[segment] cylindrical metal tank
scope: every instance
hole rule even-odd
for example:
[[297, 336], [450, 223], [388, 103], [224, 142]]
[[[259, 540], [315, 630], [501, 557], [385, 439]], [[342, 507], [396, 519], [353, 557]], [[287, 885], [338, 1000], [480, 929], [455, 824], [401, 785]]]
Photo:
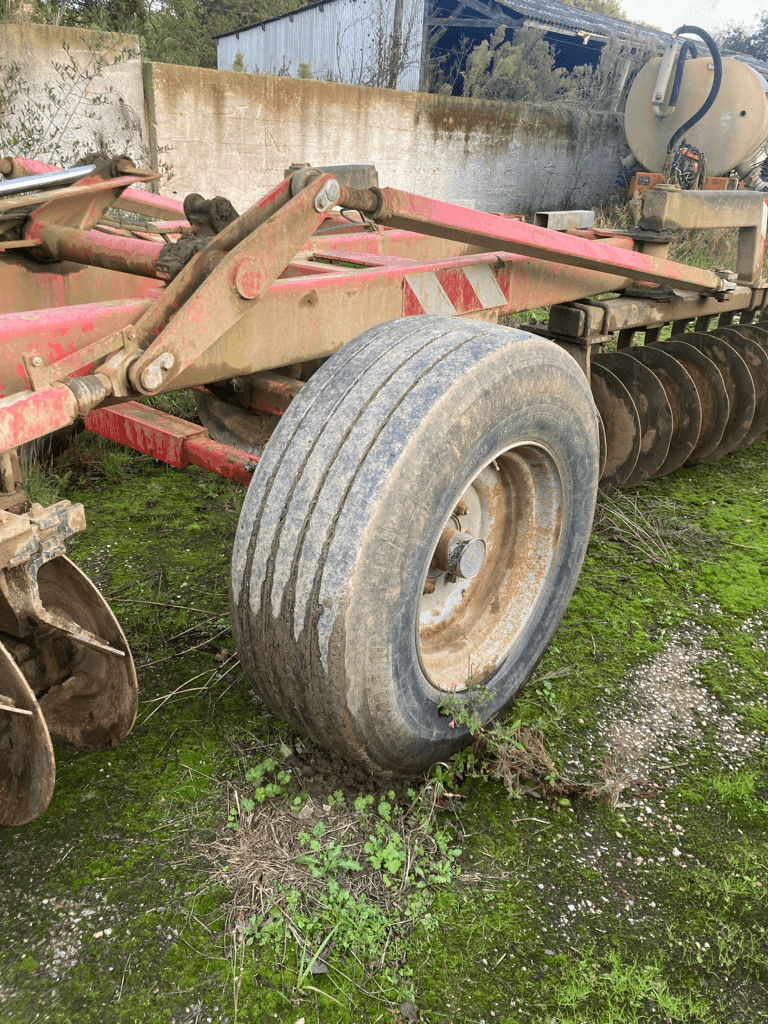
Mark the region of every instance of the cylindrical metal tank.
[[[685, 133], [685, 141], [705, 153], [708, 175], [723, 175], [735, 169], [744, 180], [756, 172], [758, 178], [767, 155], [768, 133], [768, 84], [752, 67], [735, 59], [722, 58], [722, 84], [711, 109]], [[667, 146], [673, 134], [701, 108], [713, 85], [714, 65], [709, 56], [685, 60], [676, 105], [670, 103], [674, 78], [672, 73], [660, 74], [663, 58], [653, 58], [638, 74], [628, 96], [625, 113], [625, 126], [628, 143], [636, 159], [649, 171], [661, 172], [665, 161]]]

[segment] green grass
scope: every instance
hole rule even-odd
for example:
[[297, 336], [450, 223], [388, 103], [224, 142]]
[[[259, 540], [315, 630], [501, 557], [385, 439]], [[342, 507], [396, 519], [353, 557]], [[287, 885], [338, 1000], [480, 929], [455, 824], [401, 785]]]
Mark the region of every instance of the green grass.
[[[126, 627], [138, 664], [141, 692], [138, 722], [126, 742], [108, 754], [57, 753], [57, 785], [51, 808], [38, 822], [0, 832], [3, 885], [0, 892], [0, 1019], [18, 1022], [177, 1022], [197, 1020], [341, 1024], [418, 1018], [425, 1024], [489, 1021], [711, 1024], [768, 1020], [768, 704], [766, 495], [768, 491], [768, 443], [666, 478], [602, 504], [580, 582], [563, 623], [531, 683], [505, 722], [540, 736], [559, 778], [614, 798], [536, 799], [536, 779], [512, 796], [479, 751], [414, 782], [393, 784], [335, 764], [263, 709], [236, 665], [227, 612], [229, 554], [242, 496], [234, 485], [196, 470], [173, 471], [91, 437], [59, 470], [71, 499], [85, 501], [89, 527], [70, 544], [70, 554], [101, 587]], [[697, 714], [700, 742], [684, 744], [674, 732], [646, 774], [622, 776], [606, 750], [610, 720], [641, 721], [652, 712], [640, 702], [632, 673], [676, 636], [693, 645], [694, 626], [705, 654], [695, 682], [717, 713]], [[744, 759], [728, 760], [716, 726], [726, 718], [746, 741]]]

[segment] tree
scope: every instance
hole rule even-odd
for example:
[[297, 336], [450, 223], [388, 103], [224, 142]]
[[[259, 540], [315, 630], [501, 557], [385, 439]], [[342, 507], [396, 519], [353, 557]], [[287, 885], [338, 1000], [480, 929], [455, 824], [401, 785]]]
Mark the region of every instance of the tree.
[[555, 68], [555, 57], [552, 49], [543, 38], [544, 30], [527, 26], [515, 32], [514, 43], [505, 40], [506, 28], [500, 25], [489, 40], [484, 40], [469, 53], [462, 75], [464, 96], [512, 101], [546, 102], [562, 96], [575, 86], [576, 80], [571, 78], [565, 69]]
[[402, 0], [370, 0], [362, 9], [360, 16], [337, 32], [336, 49], [336, 70], [329, 72], [332, 78], [353, 84], [384, 88], [396, 88], [403, 73], [421, 60], [420, 32], [420, 13], [417, 5], [411, 5], [407, 14]]
[[35, 20], [50, 21], [50, 10], [56, 10], [63, 24], [138, 35], [141, 40], [143, 57], [147, 60], [216, 68], [216, 49], [215, 36], [248, 25], [291, 11], [302, 4], [305, 0], [48, 0], [48, 4], [40, 4], [40, 15]]
[[627, 20], [627, 15], [618, 0], [563, 0], [561, 1], [575, 8], [597, 14], [620, 19]]
[[720, 47], [768, 61], [768, 8], [759, 17], [759, 21], [751, 27], [745, 24], [739, 25], [732, 23], [727, 24], [722, 31], [715, 35], [715, 39]]
[[602, 49], [599, 61], [595, 67], [589, 66], [573, 69], [578, 83], [569, 98], [569, 103], [595, 110], [624, 110], [628, 91], [637, 74], [648, 61], [656, 55], [657, 49], [639, 38], [620, 38], [614, 34], [609, 37]]
[[623, 110], [628, 90], [636, 74], [656, 52], [638, 39], [610, 36], [602, 50], [598, 64], [575, 67], [571, 74], [565, 69], [555, 67], [555, 54], [543, 37], [543, 30], [530, 27], [516, 30], [513, 44], [505, 40], [504, 27], [497, 29], [490, 41], [484, 41], [467, 53], [464, 70], [460, 72], [463, 82], [463, 95], [483, 98], [542, 103], [556, 101], [565, 105], [593, 110]]

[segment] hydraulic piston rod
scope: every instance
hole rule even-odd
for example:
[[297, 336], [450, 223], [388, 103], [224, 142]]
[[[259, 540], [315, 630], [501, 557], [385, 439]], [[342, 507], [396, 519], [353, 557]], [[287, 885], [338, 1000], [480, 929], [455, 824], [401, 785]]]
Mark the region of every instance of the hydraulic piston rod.
[[[96, 165], [91, 164], [58, 171], [53, 171], [16, 178], [0, 182], [0, 197], [4, 197], [24, 194], [49, 188], [58, 188], [77, 181], [96, 170]], [[11, 167], [11, 161], [4, 161], [0, 166], [0, 171], [4, 173], [10, 173]], [[4, 171], [4, 165], [8, 165], [8, 171]]]

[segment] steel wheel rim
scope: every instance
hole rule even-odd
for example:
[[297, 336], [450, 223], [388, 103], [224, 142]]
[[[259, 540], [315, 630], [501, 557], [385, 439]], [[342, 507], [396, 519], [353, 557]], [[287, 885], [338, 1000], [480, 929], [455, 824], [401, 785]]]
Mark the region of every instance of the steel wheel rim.
[[[424, 676], [437, 692], [462, 692], [487, 681], [509, 656], [525, 632], [546, 589], [558, 548], [563, 514], [563, 486], [560, 470], [552, 454], [541, 445], [526, 442], [501, 450], [473, 474], [457, 496], [439, 530], [421, 578], [421, 591], [415, 626], [417, 652]], [[470, 579], [453, 578], [432, 564], [444, 529], [453, 527], [485, 542], [485, 559], [478, 573]], [[429, 594], [430, 580], [436, 585]]]

